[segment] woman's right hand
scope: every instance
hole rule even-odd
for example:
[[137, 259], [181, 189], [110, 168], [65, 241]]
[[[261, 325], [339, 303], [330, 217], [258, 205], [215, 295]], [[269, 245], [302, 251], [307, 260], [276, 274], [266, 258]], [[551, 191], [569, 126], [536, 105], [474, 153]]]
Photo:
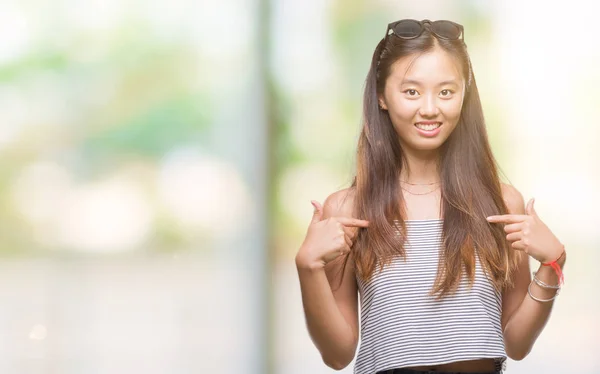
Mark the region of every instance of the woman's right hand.
[[296, 256], [296, 266], [313, 269], [323, 267], [329, 262], [345, 254], [349, 253], [352, 246], [354, 237], [357, 230], [353, 228], [361, 227], [365, 228], [369, 225], [368, 221], [353, 218], [343, 217], [332, 217], [322, 220], [323, 210], [321, 205], [317, 202], [311, 201], [314, 207], [314, 213], [305, 238], [303, 243]]

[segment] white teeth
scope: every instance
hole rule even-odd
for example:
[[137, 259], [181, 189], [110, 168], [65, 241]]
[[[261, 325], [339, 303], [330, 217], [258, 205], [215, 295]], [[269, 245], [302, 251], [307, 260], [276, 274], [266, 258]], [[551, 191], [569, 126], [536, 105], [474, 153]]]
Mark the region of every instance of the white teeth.
[[420, 129], [426, 130], [427, 131], [431, 131], [436, 129], [441, 126], [441, 123], [431, 124], [423, 124], [417, 123], [416, 126], [417, 127]]

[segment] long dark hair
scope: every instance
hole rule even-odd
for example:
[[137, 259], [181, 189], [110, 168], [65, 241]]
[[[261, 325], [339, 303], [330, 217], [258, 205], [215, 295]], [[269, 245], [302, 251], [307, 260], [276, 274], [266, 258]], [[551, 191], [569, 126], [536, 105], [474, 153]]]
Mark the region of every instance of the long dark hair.
[[415, 39], [405, 40], [392, 35], [380, 41], [374, 52], [365, 85], [362, 129], [358, 142], [356, 172], [352, 185], [355, 217], [370, 221], [369, 229], [359, 229], [351, 256], [357, 275], [364, 280], [370, 279], [378, 265], [379, 271], [396, 256], [405, 256], [404, 244], [406, 232], [404, 200], [399, 184], [400, 171], [405, 167], [403, 151], [388, 113], [379, 107], [378, 96], [382, 94], [393, 63], [406, 56], [428, 52], [438, 45], [458, 61], [467, 85], [460, 117], [455, 129], [441, 147], [439, 162], [443, 218], [443, 244], [437, 276], [431, 293], [441, 297], [456, 290], [464, 274], [473, 285], [477, 256], [484, 271], [498, 291], [510, 285], [520, 256], [510, 246], [501, 225], [491, 225], [486, 220], [486, 216], [507, 213], [507, 207], [503, 199], [497, 164], [489, 145], [480, 98], [465, 44], [462, 40], [447, 40], [438, 38], [426, 29]]

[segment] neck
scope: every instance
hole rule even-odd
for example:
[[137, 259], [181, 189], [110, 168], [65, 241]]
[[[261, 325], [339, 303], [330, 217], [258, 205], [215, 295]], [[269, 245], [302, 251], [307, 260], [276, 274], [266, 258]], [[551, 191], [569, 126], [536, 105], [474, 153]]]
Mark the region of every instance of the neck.
[[433, 151], [426, 151], [418, 152], [412, 151], [408, 152], [404, 152], [404, 166], [401, 172], [400, 180], [404, 182], [419, 184], [423, 184], [439, 182], [440, 178], [438, 168], [439, 154], [436, 149]]

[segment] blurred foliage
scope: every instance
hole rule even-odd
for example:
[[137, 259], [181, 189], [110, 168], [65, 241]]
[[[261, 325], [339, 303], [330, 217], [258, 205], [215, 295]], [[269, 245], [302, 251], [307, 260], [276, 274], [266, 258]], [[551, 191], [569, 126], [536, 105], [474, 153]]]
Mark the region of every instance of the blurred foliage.
[[[156, 168], [163, 157], [179, 147], [210, 148], [210, 124], [215, 120], [208, 86], [197, 81], [199, 57], [197, 49], [184, 38], [160, 38], [151, 25], [140, 20], [127, 19], [110, 29], [60, 35], [64, 30], [39, 37], [24, 54], [0, 63], [0, 87], [3, 91], [5, 104], [31, 98], [28, 111], [23, 113], [24, 122], [9, 124], [16, 132], [7, 144], [0, 143], [0, 250], [4, 254], [45, 252], [44, 238], [35, 238], [35, 230], [17, 210], [13, 200], [14, 184], [21, 173], [30, 165], [41, 161], [54, 162], [67, 169], [80, 184], [101, 180], [130, 162], [141, 163]], [[152, 243], [146, 250], [171, 250], [198, 240], [197, 236], [183, 235], [175, 222], [162, 214], [157, 220]], [[43, 113], [54, 104], [60, 116]]]

